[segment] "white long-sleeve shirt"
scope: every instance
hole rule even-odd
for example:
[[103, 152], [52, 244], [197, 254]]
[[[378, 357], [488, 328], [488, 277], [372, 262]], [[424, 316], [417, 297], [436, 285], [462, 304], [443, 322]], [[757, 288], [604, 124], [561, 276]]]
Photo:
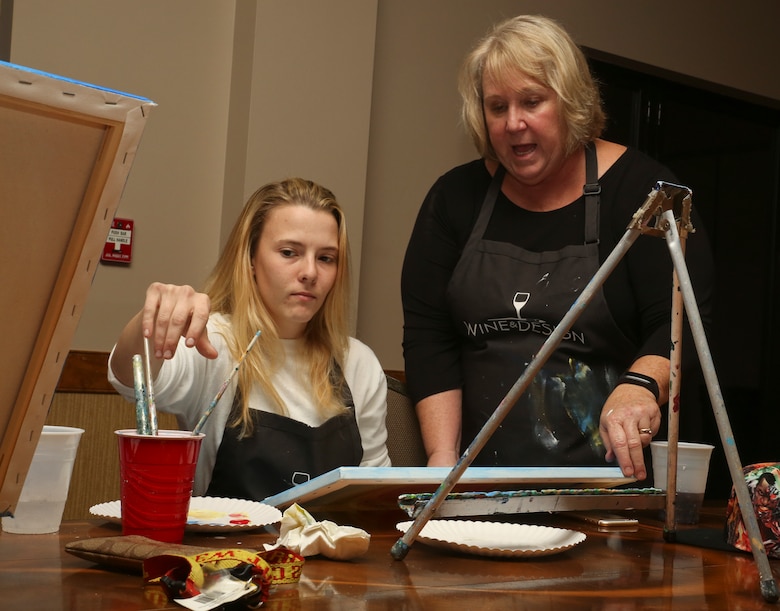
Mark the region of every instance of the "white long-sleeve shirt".
[[[193, 348], [187, 348], [182, 337], [173, 359], [165, 361], [154, 382], [155, 403], [158, 410], [174, 414], [182, 430], [192, 430], [236, 365], [229, 352], [222, 329], [229, 328], [229, 321], [224, 315], [213, 313], [208, 323], [209, 338], [220, 355], [214, 360], [206, 359]], [[386, 447], [387, 432], [386, 427], [386, 377], [378, 359], [370, 348], [355, 338], [350, 338], [348, 352], [343, 373], [352, 393], [363, 450], [362, 466], [391, 466]], [[301, 340], [282, 340], [285, 353], [282, 366], [273, 377], [272, 382], [287, 408], [287, 416], [315, 427], [325, 422], [315, 408], [314, 400], [307, 382], [299, 373]], [[235, 395], [237, 376], [225, 391], [202, 430], [205, 435], [198, 460], [193, 495], [202, 495], [207, 490], [219, 447]], [[258, 386], [250, 394], [250, 408], [279, 413], [277, 408]], [[113, 374], [111, 366], [112, 352], [109, 359], [108, 380], [120, 394], [131, 401], [135, 401], [134, 389], [121, 384]]]

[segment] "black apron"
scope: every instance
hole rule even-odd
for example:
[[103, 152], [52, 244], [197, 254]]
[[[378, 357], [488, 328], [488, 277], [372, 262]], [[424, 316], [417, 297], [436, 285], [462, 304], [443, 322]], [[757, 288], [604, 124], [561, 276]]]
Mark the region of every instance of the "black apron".
[[[470, 444], [599, 268], [599, 187], [595, 149], [591, 143], [586, 148], [586, 166], [584, 244], [569, 245], [558, 251], [532, 252], [511, 244], [483, 239], [506, 171], [498, 166], [473, 229], [447, 288], [453, 318], [462, 336], [463, 414], [462, 451]], [[474, 460], [473, 465], [494, 466], [525, 466], [604, 465], [605, 448], [599, 434], [600, 411], [619, 375], [630, 364], [637, 348], [616, 325], [600, 289], [543, 367]]]
[[[253, 425], [251, 436], [238, 440], [239, 429], [226, 425], [207, 492], [207, 496], [246, 499], [260, 501], [340, 466], [358, 466], [362, 459], [363, 451], [352, 398], [348, 385], [343, 382], [343, 401], [348, 411], [331, 418], [317, 428], [285, 416], [256, 409], [249, 410]], [[229, 423], [240, 405], [240, 392], [236, 394]]]

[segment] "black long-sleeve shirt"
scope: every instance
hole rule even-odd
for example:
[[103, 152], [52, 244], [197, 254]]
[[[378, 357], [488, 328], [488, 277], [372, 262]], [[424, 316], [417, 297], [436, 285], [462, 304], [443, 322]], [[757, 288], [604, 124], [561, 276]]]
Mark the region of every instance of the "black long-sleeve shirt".
[[[460, 368], [460, 339], [454, 325], [446, 298], [446, 289], [481, 207], [491, 176], [480, 159], [452, 169], [437, 180], [423, 202], [407, 248], [402, 274], [402, 297], [404, 313], [404, 356], [408, 389], [415, 403], [427, 396], [463, 386]], [[605, 282], [603, 290], [611, 314], [625, 335], [637, 345], [636, 358], [649, 354], [669, 357], [672, 262], [664, 238], [641, 235]], [[657, 181], [678, 182], [670, 170], [637, 150], [630, 148], [601, 176], [599, 257], [602, 264], [625, 233], [632, 216], [644, 202]], [[515, 206], [501, 193], [485, 235], [485, 239], [508, 242], [535, 252], [555, 250], [570, 244], [581, 244], [584, 239], [584, 197], [560, 209], [547, 212], [533, 212]], [[686, 242], [686, 259], [704, 324], [710, 321], [713, 270], [709, 244], [694, 206], [692, 221], [696, 231]]]

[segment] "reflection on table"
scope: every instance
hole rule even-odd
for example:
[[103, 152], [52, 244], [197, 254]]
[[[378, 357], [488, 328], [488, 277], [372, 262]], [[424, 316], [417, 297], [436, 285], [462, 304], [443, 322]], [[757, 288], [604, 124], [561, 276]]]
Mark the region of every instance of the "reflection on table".
[[[638, 512], [638, 530], [600, 532], [597, 525], [578, 520], [566, 514], [512, 516], [512, 521], [541, 524], [585, 532], [586, 541], [564, 552], [548, 556], [513, 559], [485, 557], [437, 549], [416, 541], [403, 561], [392, 560], [390, 549], [400, 536], [394, 524], [408, 519], [400, 512], [326, 516], [342, 523], [363, 526], [373, 536], [368, 554], [345, 563], [320, 557], [307, 558], [299, 585], [274, 591], [264, 608], [275, 610], [309, 609], [358, 610], [422, 609], [429, 610], [449, 609], [598, 610], [619, 611], [645, 609], [704, 610], [779, 609], [780, 605], [762, 600], [753, 556], [745, 553], [664, 541], [663, 524], [653, 512]], [[94, 610], [183, 609], [170, 601], [160, 599], [157, 590], [144, 589], [140, 575], [99, 566], [64, 552], [64, 544], [77, 539], [120, 535], [119, 527], [97, 520], [64, 523], [58, 535], [0, 535], [0, 589], [5, 609]], [[184, 544], [262, 549], [262, 544], [276, 541], [273, 529], [227, 533], [187, 533]], [[707, 507], [699, 527], [680, 527], [678, 541], [700, 534], [718, 535], [725, 518], [724, 507]], [[780, 560], [769, 560], [776, 579], [780, 576]]]

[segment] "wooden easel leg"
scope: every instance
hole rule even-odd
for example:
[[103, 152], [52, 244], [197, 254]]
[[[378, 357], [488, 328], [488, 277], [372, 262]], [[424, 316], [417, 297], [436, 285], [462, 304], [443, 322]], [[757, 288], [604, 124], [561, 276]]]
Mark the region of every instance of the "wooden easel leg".
[[667, 243], [679, 281], [687, 316], [691, 329], [705, 381], [739, 505], [743, 508], [742, 515], [751, 543], [751, 548], [759, 573], [761, 594], [766, 601], [775, 602], [780, 598], [777, 587], [760, 533], [758, 524], [738, 453], [732, 430], [719, 384], [685, 261], [673, 212], [670, 210], [663, 213], [665, 224], [664, 229]]
[[[675, 269], [673, 276], [671, 323], [670, 375], [669, 382], [667, 453], [667, 477], [665, 513], [664, 540], [671, 542], [676, 541], [676, 501], [680, 403], [682, 348], [684, 305], [678, 275]], [[681, 232], [681, 247], [684, 253], [685, 241]]]

